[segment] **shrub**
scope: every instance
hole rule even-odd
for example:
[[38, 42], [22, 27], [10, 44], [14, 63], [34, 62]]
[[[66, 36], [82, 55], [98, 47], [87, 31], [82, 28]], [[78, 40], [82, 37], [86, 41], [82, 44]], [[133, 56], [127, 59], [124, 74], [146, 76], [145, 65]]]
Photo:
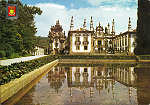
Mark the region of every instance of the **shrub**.
[[12, 59], [13, 58], [19, 58], [21, 56], [17, 53], [13, 53], [8, 57]]
[[123, 56], [109, 55], [91, 55], [93, 56], [89, 55], [64, 55], [59, 57], [62, 59], [97, 59], [108, 60], [112, 59], [113, 60], [136, 60], [136, 56]]
[[142, 60], [150, 60], [150, 55], [143, 55], [139, 56], [139, 59]]
[[6, 55], [5, 51], [2, 51], [1, 49], [0, 54], [0, 58], [2, 58], [6, 56]]

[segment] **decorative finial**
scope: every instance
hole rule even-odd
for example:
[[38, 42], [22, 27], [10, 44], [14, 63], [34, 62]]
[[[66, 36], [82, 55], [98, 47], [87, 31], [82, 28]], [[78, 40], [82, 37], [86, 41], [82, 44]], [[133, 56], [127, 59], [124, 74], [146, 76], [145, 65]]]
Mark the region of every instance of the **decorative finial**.
[[86, 29], [86, 19], [84, 19], [83, 29]]
[[91, 15], [91, 19], [92, 21], [92, 17]]
[[108, 22], [108, 27], [110, 27], [110, 24]]
[[99, 26], [101, 26], [100, 23], [99, 21]]
[[93, 31], [94, 30], [92, 17], [91, 15], [90, 27], [90, 30]]
[[113, 22], [114, 24], [114, 20], [113, 18]]
[[56, 25], [59, 25], [59, 20], [57, 20], [56, 23]]
[[110, 33], [110, 24], [108, 22], [107, 29], [109, 35]]
[[73, 15], [71, 18], [70, 29], [72, 31], [74, 26], [73, 21]]
[[112, 35], [115, 35], [115, 22], [113, 18], [112, 25]]
[[128, 31], [131, 31], [131, 20], [129, 16], [128, 28]]

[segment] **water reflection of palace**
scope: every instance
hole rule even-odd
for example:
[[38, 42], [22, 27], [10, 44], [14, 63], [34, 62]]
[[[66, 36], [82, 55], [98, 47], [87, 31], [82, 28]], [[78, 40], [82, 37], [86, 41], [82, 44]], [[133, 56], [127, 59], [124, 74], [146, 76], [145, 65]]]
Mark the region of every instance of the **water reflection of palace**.
[[88, 87], [92, 87], [96, 86], [96, 88], [107, 88], [109, 84], [109, 86], [113, 85], [115, 81], [116, 81], [126, 86], [134, 87], [134, 86], [136, 83], [136, 75], [134, 71], [134, 67], [109, 67], [102, 66], [98, 67], [69, 67], [67, 71], [65, 69], [67, 68], [61, 67], [54, 67], [48, 74], [48, 80], [52, 88], [60, 88], [62, 85], [67, 75], [68, 88], [69, 87], [78, 87], [82, 88], [83, 87], [87, 88]]
[[58, 91], [62, 86], [65, 79], [66, 78], [64, 69], [59, 67], [54, 67], [48, 74], [48, 82], [49, 82], [51, 87], [54, 88], [57, 93]]
[[78, 87], [82, 88], [87, 87], [94, 87], [94, 83], [93, 79], [94, 73], [93, 68], [89, 67], [70, 67], [70, 69], [67, 73], [68, 88], [69, 87]]
[[117, 81], [127, 86], [134, 86], [136, 79], [136, 74], [134, 72], [134, 67], [109, 67], [102, 66], [98, 67], [70, 67], [70, 69], [67, 74], [67, 79], [69, 84], [68, 85], [69, 87], [73, 86], [72, 87], [76, 86], [77, 87], [81, 86], [86, 87], [87, 85], [91, 87], [103, 85], [105, 85], [101, 87], [109, 87], [106, 85], [113, 85], [114, 81]]
[[[86, 91], [88, 91], [89, 96], [90, 94], [90, 99], [95, 94], [101, 94], [101, 92], [103, 93], [104, 91], [109, 94], [114, 98], [112, 99], [115, 99], [120, 96], [117, 96], [115, 95], [117, 91], [118, 87], [117, 85], [119, 84], [119, 88], [121, 86], [127, 90], [122, 90], [123, 93], [128, 94], [128, 100], [130, 101], [132, 100], [133, 102], [133, 97], [135, 98], [134, 101], [135, 103], [137, 99], [137, 101], [139, 104], [144, 103], [144, 99], [150, 99], [150, 94], [149, 96], [150, 90], [149, 92], [146, 88], [148, 85], [150, 79], [147, 75], [147, 77], [144, 77], [142, 73], [137, 72], [134, 67], [130, 67], [126, 66], [127, 67], [119, 66], [108, 66], [88, 67], [62, 67], [57, 66], [59, 67], [54, 67], [48, 74], [48, 82], [50, 83], [50, 87], [54, 89], [58, 94], [59, 90], [60, 89], [61, 89], [64, 83], [67, 83], [68, 89], [68, 91], [72, 99], [72, 97], [76, 94], [73, 94], [73, 90], [76, 89], [82, 90], [84, 94], [87, 95]], [[142, 81], [146, 81], [148, 82], [144, 84]], [[149, 101], [146, 101], [146, 103], [150, 103]], [[147, 104], [141, 104], [144, 105], [149, 105]], [[145, 91], [142, 90], [144, 89]], [[147, 93], [144, 92], [146, 91]]]

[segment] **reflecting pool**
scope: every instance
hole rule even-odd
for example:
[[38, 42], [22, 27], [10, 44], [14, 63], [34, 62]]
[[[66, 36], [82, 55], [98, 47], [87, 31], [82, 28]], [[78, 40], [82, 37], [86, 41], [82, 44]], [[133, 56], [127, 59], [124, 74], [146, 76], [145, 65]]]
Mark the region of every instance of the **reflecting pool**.
[[149, 67], [143, 67], [132, 65], [126, 65], [118, 64], [120, 65], [115, 64], [109, 65], [83, 66], [85, 65], [64, 65], [59, 64], [51, 69], [48, 73], [44, 76], [22, 97], [14, 104], [17, 105], [150, 105], [150, 71]]

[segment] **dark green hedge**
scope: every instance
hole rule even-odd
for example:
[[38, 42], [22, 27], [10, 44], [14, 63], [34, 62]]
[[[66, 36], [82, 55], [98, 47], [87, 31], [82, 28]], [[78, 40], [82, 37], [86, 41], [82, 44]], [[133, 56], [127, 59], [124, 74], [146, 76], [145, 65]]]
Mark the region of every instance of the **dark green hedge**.
[[88, 64], [66, 64], [60, 63], [56, 66], [69, 67], [94, 67], [101, 66], [114, 67], [134, 67], [138, 64], [136, 63], [104, 63], [92, 64], [88, 63], [90, 64], [86, 63]]
[[11, 65], [7, 66], [0, 66], [0, 85], [2, 85], [9, 82], [10, 81], [14, 79], [19, 78], [23, 75], [32, 71], [48, 63], [57, 59], [59, 58], [56, 56], [46, 56], [44, 57], [33, 60], [25, 62], [15, 63]]
[[150, 56], [148, 55], [146, 56], [139, 56], [137, 57], [141, 60], [150, 60]]

